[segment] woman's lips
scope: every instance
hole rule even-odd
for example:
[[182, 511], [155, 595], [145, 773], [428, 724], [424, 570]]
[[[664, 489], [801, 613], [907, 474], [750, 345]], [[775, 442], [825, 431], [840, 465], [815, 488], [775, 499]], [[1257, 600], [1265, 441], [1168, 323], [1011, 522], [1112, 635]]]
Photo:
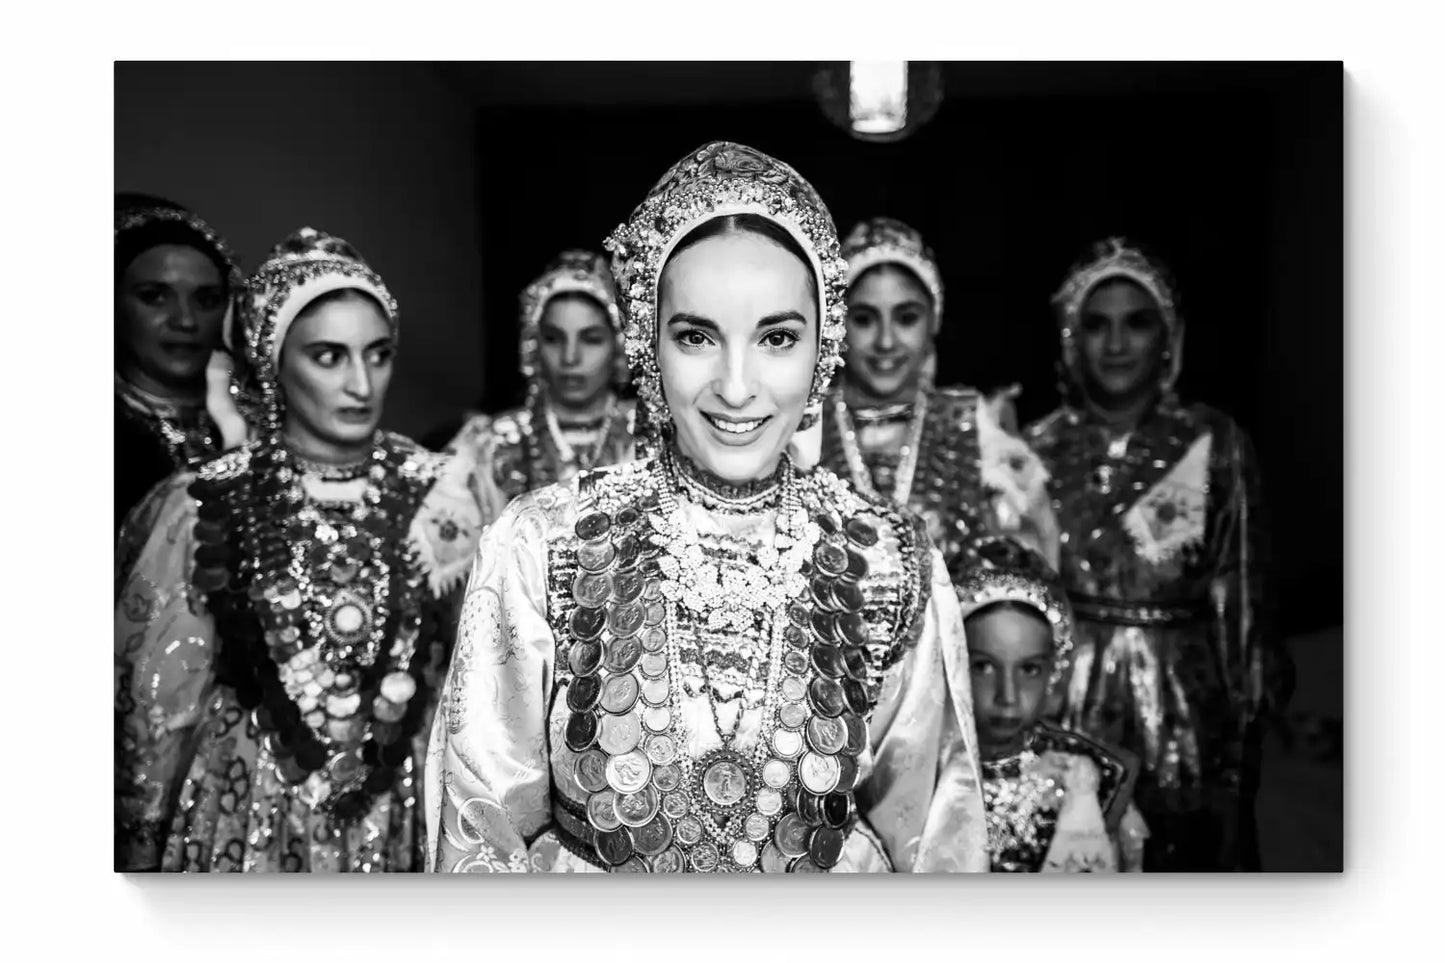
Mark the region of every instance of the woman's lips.
[[369, 407], [350, 407], [337, 409], [337, 416], [340, 420], [352, 423], [366, 423], [372, 416], [374, 410]]
[[743, 445], [751, 443], [760, 433], [762, 429], [771, 419], [771, 415], [750, 419], [725, 418], [704, 412], [702, 415], [704, 419], [712, 428], [715, 436], [728, 445]]

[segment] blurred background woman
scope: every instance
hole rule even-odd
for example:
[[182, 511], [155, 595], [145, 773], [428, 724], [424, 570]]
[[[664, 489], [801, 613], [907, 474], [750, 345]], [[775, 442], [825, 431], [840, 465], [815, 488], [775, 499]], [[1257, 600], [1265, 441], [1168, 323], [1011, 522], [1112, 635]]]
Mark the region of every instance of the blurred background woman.
[[1228, 415], [1201, 404], [1182, 405], [1173, 390], [1182, 366], [1184, 324], [1173, 279], [1161, 261], [1120, 237], [1098, 242], [1070, 271], [1054, 299], [1061, 338], [1064, 404], [1026, 432], [1049, 470], [1055, 511], [1063, 529], [1061, 567], [1077, 618], [1077, 648], [1063, 716], [1068, 725], [1139, 755], [1144, 767], [1135, 796], [1151, 832], [1145, 867], [1149, 871], [1258, 869], [1253, 801], [1258, 787], [1259, 717], [1288, 698], [1289, 664], [1270, 623], [1269, 563], [1257, 465], [1249, 438]]

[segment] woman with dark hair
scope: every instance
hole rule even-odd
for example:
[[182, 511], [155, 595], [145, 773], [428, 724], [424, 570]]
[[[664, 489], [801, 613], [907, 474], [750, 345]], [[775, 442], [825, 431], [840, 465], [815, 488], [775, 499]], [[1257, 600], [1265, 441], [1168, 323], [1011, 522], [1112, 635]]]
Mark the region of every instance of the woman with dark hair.
[[1065, 724], [1132, 752], [1143, 760], [1136, 798], [1151, 832], [1145, 863], [1147, 871], [1258, 869], [1253, 807], [1257, 787], [1260, 716], [1288, 699], [1289, 666], [1269, 619], [1268, 561], [1258, 468], [1249, 438], [1228, 415], [1200, 404], [1182, 405], [1173, 390], [1181, 368], [1184, 328], [1174, 281], [1161, 261], [1120, 237], [1098, 243], [1073, 267], [1054, 299], [1062, 343], [1063, 406], [1028, 429], [1026, 436], [1047, 465], [1055, 511], [1063, 529], [1061, 569], [1077, 616], [1076, 657], [1065, 695]]
[[398, 337], [396, 304], [379, 276], [341, 239], [304, 228], [279, 245], [245, 287], [243, 333], [263, 412], [255, 440], [156, 486], [122, 535], [141, 549], [116, 605], [116, 863], [119, 870], [338, 872], [415, 870], [423, 845], [418, 770], [434, 705], [435, 684], [446, 663], [462, 584], [480, 531], [502, 506], [502, 497], [465, 457], [434, 455], [403, 437], [378, 430]]
[[935, 257], [918, 232], [902, 222], [880, 217], [858, 224], [842, 245], [848, 268], [847, 363], [841, 383], [823, 405], [823, 462], [859, 490], [912, 509], [924, 518], [951, 571], [961, 567], [964, 545], [986, 534], [1007, 534], [1028, 544], [1056, 564], [1058, 531], [1045, 487], [1046, 475], [1037, 457], [1018, 436], [1008, 395], [987, 396], [969, 386], [937, 387], [932, 383], [936, 357], [935, 341], [943, 320], [943, 285]]
[[744, 146], [713, 142], [677, 163], [607, 242], [623, 301], [624, 339], [649, 437], [647, 457], [528, 493], [514, 500], [481, 541], [469, 585], [461, 630], [427, 764], [429, 869], [446, 872], [676, 872], [985, 871], [988, 864], [961, 619], [941, 561], [916, 518], [886, 502], [864, 500], [829, 470], [801, 471], [796, 462], [816, 446], [816, 414], [841, 349], [844, 271], [830, 214], [811, 187], [792, 168]]
[[615, 287], [604, 257], [587, 251], [565, 251], [521, 293], [520, 364], [528, 388], [523, 406], [493, 416], [475, 415], [466, 422], [447, 450], [468, 450], [509, 497], [553, 483], [570, 481], [579, 471], [632, 459], [634, 403], [618, 395], [625, 373]]
[[115, 531], [150, 488], [177, 469], [190, 468], [245, 439], [245, 427], [227, 393], [227, 379], [222, 375], [219, 391], [209, 391], [208, 371], [214, 356], [224, 348], [240, 277], [235, 257], [217, 233], [196, 215], [172, 202], [145, 194], [121, 193], [115, 197], [115, 310], [116, 338], [114, 428], [116, 460], [115, 483]]

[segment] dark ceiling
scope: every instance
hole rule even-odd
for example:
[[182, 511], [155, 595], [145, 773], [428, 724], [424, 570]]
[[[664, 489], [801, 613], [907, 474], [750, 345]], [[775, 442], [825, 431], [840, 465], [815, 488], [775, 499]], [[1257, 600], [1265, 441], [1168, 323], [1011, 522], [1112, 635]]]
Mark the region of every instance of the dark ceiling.
[[[713, 104], [799, 101], [812, 98], [812, 79], [818, 63], [809, 61], [559, 61], [443, 62], [436, 65], [449, 82], [478, 106]], [[1319, 62], [991, 62], [945, 62], [943, 72], [945, 94], [949, 99], [1103, 95], [1133, 93], [1145, 89], [1158, 93], [1218, 92], [1273, 88], [1321, 68]]]

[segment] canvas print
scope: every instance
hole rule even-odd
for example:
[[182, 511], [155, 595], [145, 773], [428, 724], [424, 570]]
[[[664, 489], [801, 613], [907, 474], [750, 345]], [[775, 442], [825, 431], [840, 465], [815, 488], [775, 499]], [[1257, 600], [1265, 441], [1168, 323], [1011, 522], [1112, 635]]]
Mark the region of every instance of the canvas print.
[[[121, 872], [1146, 873], [1341, 870], [1340, 716], [1342, 552], [1341, 68], [1339, 64], [838, 62], [117, 63], [115, 243], [115, 869]], [[314, 92], [313, 106], [254, 125], [237, 123], [276, 84]]]

